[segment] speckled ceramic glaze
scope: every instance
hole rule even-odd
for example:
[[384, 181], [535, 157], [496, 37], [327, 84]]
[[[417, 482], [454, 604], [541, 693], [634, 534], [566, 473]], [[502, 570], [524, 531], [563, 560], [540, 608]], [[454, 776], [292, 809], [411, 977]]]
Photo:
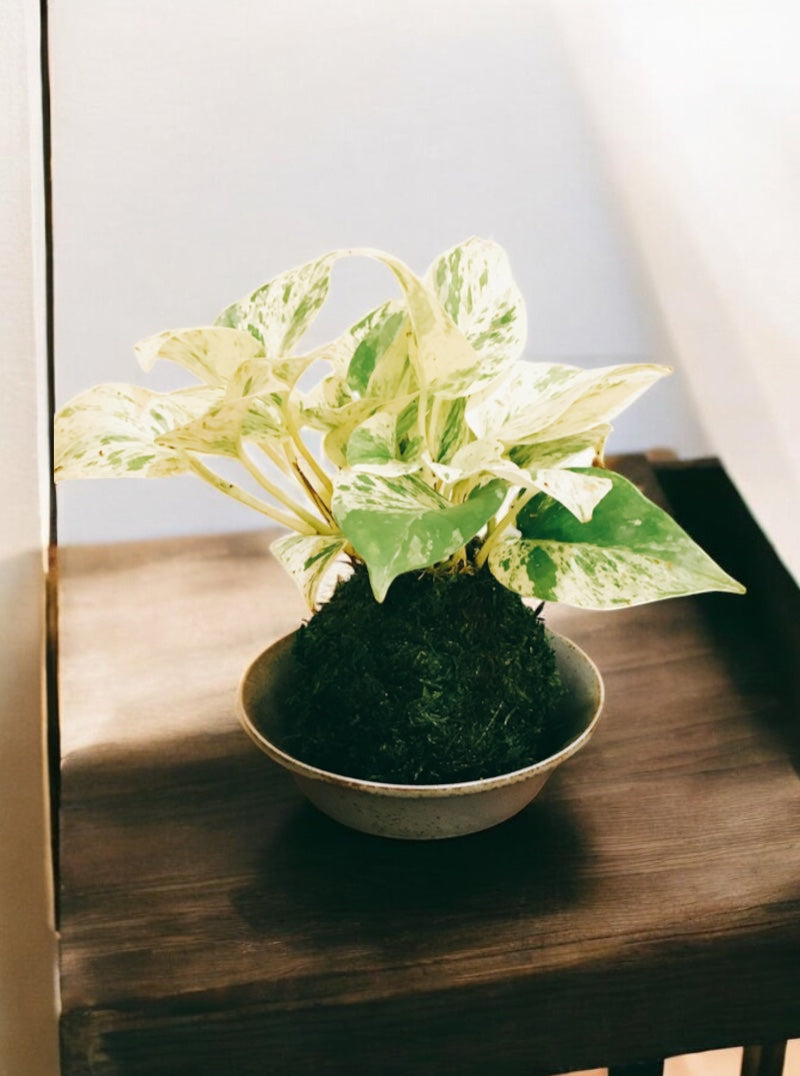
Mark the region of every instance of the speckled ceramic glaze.
[[238, 714], [247, 733], [268, 756], [292, 773], [300, 789], [313, 804], [329, 816], [350, 827], [379, 836], [406, 839], [433, 839], [454, 837], [486, 829], [514, 816], [534, 799], [557, 766], [581, 749], [589, 740], [599, 720], [604, 702], [603, 682], [595, 665], [581, 649], [559, 634], [548, 632], [568, 698], [567, 715], [571, 734], [563, 747], [551, 756], [524, 769], [476, 781], [439, 785], [410, 785], [381, 783], [338, 775], [307, 764], [283, 751], [279, 745], [285, 718], [274, 704], [275, 686], [279, 673], [287, 667], [293, 635], [286, 636], [262, 653], [247, 670], [239, 687]]

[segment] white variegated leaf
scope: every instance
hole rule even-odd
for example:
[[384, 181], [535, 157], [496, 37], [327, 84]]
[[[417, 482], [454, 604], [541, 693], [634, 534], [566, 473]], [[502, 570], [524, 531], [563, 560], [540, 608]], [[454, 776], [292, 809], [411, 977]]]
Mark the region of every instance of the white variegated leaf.
[[121, 384], [105, 384], [93, 388], [73, 399], [56, 416], [54, 424], [55, 476], [57, 481], [80, 478], [135, 477], [164, 477], [185, 472], [190, 468], [183, 454], [160, 441], [161, 435], [202, 415], [220, 399], [219, 391], [200, 387], [168, 393], [157, 393], [140, 387]]
[[135, 345], [134, 350], [142, 369], [149, 371], [158, 360], [170, 360], [182, 366], [206, 384], [215, 387], [224, 387], [244, 362], [263, 359], [265, 355], [263, 345], [249, 333], [228, 327], [211, 326], [167, 331], [148, 337]]
[[331, 253], [320, 258], [284, 272], [239, 301], [228, 306], [217, 318], [215, 324], [245, 331], [261, 342], [269, 359], [277, 359], [288, 355], [316, 316], [328, 295], [332, 265], [339, 254]]
[[456, 452], [465, 447], [474, 438], [466, 422], [465, 415], [467, 401], [465, 397], [441, 400], [437, 397], [430, 403], [428, 423], [430, 452], [437, 462], [444, 463], [452, 459]]
[[488, 398], [467, 405], [467, 421], [477, 437], [501, 439], [507, 445], [572, 436], [608, 422], [657, 380], [669, 372], [668, 368], [651, 364], [626, 364], [590, 370], [559, 364], [521, 362]]
[[397, 443], [397, 415], [386, 411], [378, 411], [354, 429], [346, 446], [347, 467], [372, 474], [379, 474], [389, 477], [410, 473], [421, 468], [421, 463], [406, 462], [399, 458]]
[[373, 592], [378, 601], [382, 601], [393, 579], [402, 573], [425, 568], [445, 559], [472, 539], [498, 509], [505, 498], [505, 488], [502, 483], [491, 483], [476, 492], [462, 504], [452, 505], [414, 474], [390, 478], [358, 472], [342, 471], [335, 481], [332, 505], [334, 516], [343, 533], [367, 565]]
[[579, 473], [561, 468], [544, 468], [529, 470], [518, 466], [504, 455], [502, 443], [479, 440], [467, 445], [456, 453], [450, 464], [444, 465], [432, 461], [429, 466], [436, 477], [451, 485], [470, 480], [474, 484], [488, 477], [500, 479], [512, 487], [546, 493], [565, 507], [582, 522], [590, 519], [597, 504], [611, 490], [611, 480], [592, 474]]
[[[465, 445], [456, 452], [448, 464], [432, 460], [428, 465], [437, 478], [449, 485], [453, 485], [471, 478], [479, 479], [483, 476], [490, 474], [496, 477], [502, 477], [513, 485], [523, 485], [528, 479], [528, 475], [509, 461], [503, 459], [503, 445], [498, 441], [475, 440]], [[505, 474], [498, 473], [505, 468]]]
[[319, 430], [325, 431], [336, 428], [343, 421], [349, 421], [350, 409], [361, 408], [361, 413], [366, 415], [372, 405], [366, 405], [352, 394], [344, 377], [333, 373], [318, 382], [299, 399], [300, 416], [303, 424]]
[[497, 243], [484, 239], [473, 237], [438, 256], [423, 279], [425, 284], [435, 295], [474, 349], [485, 362], [503, 364], [520, 356], [524, 347], [527, 330], [527, 322], [524, 301], [512, 275], [507, 255]]
[[595, 474], [589, 474], [561, 468], [539, 469], [531, 473], [532, 487], [548, 495], [568, 510], [575, 518], [584, 523], [590, 520], [598, 504], [612, 490], [612, 483], [609, 478]]
[[347, 542], [340, 536], [296, 535], [287, 535], [276, 540], [269, 546], [272, 553], [295, 582], [300, 590], [309, 608], [314, 609], [317, 605], [321, 587], [337, 565], [337, 561]]
[[409, 324], [408, 317], [402, 304], [395, 299], [372, 311], [344, 334], [344, 338], [353, 347], [347, 373], [348, 384], [352, 391], [362, 396], [366, 394], [370, 382], [378, 365], [387, 353], [400, 352], [400, 359], [408, 359], [407, 337]]
[[288, 388], [287, 384], [276, 379], [271, 363], [265, 363], [263, 359], [256, 359], [243, 362], [230, 377], [225, 389], [225, 400], [236, 400], [262, 392], [269, 391], [286, 393]]
[[308, 400], [301, 405], [302, 423], [325, 432], [323, 443], [324, 451], [336, 467], [347, 467], [347, 445], [355, 430], [377, 413], [383, 413], [389, 416], [399, 415], [396, 421], [398, 441], [402, 438], [404, 427], [400, 425], [404, 411], [414, 398], [406, 396], [383, 402], [375, 398], [350, 399], [340, 407], [327, 407], [324, 403], [320, 403], [318, 394], [312, 394], [317, 398]]
[[286, 420], [287, 390], [280, 391], [264, 392], [236, 399], [226, 398], [192, 421], [163, 434], [156, 440], [160, 445], [205, 454], [237, 457], [242, 440], [265, 443], [288, 436]]
[[476, 352], [437, 298], [403, 262], [379, 251], [360, 248], [349, 253], [371, 256], [386, 265], [394, 274], [402, 287], [416, 347], [412, 347], [412, 358], [420, 383], [443, 397], [454, 397], [476, 391], [497, 377], [502, 371], [506, 360], [497, 354], [483, 358]]
[[625, 364], [584, 371], [580, 383], [580, 393], [570, 401], [569, 405], [549, 427], [537, 436], [548, 440], [574, 436], [595, 425], [608, 423], [637, 399], [658, 380], [671, 373], [670, 368], [654, 364]]
[[[599, 476], [611, 478], [613, 488], [596, 507], [590, 522], [581, 523], [561, 505], [544, 495], [534, 498], [517, 516], [518, 533], [498, 542], [489, 555], [490, 569], [502, 584], [524, 595], [589, 609], [611, 609], [712, 590], [742, 593], [744, 589], [703, 552], [668, 515], [644, 497], [632, 483], [610, 472], [599, 471]], [[583, 473], [595, 474], [591, 468]]]
[[511, 446], [508, 452], [509, 458], [519, 466], [529, 470], [540, 468], [590, 466], [598, 456], [602, 458], [606, 441], [613, 428], [608, 424], [601, 424], [574, 435], [542, 441], [537, 441]]

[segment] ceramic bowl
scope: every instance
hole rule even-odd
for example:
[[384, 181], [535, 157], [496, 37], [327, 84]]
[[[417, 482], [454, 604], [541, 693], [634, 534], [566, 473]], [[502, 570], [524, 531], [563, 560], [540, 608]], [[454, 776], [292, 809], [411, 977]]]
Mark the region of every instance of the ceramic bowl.
[[494, 777], [459, 783], [432, 785], [391, 784], [353, 778], [319, 769], [288, 754], [280, 746], [286, 719], [275, 704], [275, 687], [279, 674], [289, 666], [293, 634], [284, 637], [262, 653], [246, 671], [239, 688], [237, 706], [239, 717], [250, 738], [273, 760], [292, 773], [303, 794], [321, 811], [351, 828], [379, 836], [406, 839], [433, 839], [460, 836], [489, 828], [517, 814], [534, 799], [556, 767], [580, 750], [589, 740], [601, 716], [605, 691], [599, 671], [587, 655], [571, 641], [553, 632], [547, 632], [567, 694], [564, 711], [565, 743], [547, 758], [525, 768]]

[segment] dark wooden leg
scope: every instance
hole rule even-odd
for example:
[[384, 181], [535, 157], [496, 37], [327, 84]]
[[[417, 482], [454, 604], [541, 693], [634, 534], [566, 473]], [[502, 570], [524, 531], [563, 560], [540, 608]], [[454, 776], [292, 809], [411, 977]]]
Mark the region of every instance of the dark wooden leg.
[[786, 1049], [786, 1042], [743, 1047], [744, 1051], [741, 1070], [741, 1076], [782, 1076]]
[[[608, 1076], [663, 1076], [663, 1060], [650, 1060], [629, 1064], [617, 1065], [613, 1065], [608, 1068]], [[762, 1076], [759, 1072], [758, 1076]]]

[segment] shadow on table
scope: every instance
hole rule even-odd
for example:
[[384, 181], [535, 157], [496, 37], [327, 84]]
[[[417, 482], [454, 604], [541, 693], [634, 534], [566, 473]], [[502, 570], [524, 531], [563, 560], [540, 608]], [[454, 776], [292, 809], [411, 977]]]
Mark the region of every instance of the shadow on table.
[[308, 804], [300, 805], [261, 853], [256, 882], [233, 893], [231, 903], [255, 933], [271, 933], [279, 919], [282, 930], [290, 930], [314, 948], [324, 943], [332, 924], [337, 940], [342, 940], [344, 926], [352, 938], [394, 950], [412, 948], [422, 926], [426, 925], [424, 945], [431, 946], [430, 920], [435, 920], [443, 933], [458, 929], [461, 919], [481, 913], [490, 932], [494, 915], [505, 921], [517, 910], [527, 915], [565, 913], [574, 903], [588, 899], [587, 880], [580, 869], [588, 854], [583, 835], [568, 805], [555, 799], [542, 799], [508, 822], [478, 834], [449, 840], [415, 842], [383, 839], [352, 831], [325, 817]]

